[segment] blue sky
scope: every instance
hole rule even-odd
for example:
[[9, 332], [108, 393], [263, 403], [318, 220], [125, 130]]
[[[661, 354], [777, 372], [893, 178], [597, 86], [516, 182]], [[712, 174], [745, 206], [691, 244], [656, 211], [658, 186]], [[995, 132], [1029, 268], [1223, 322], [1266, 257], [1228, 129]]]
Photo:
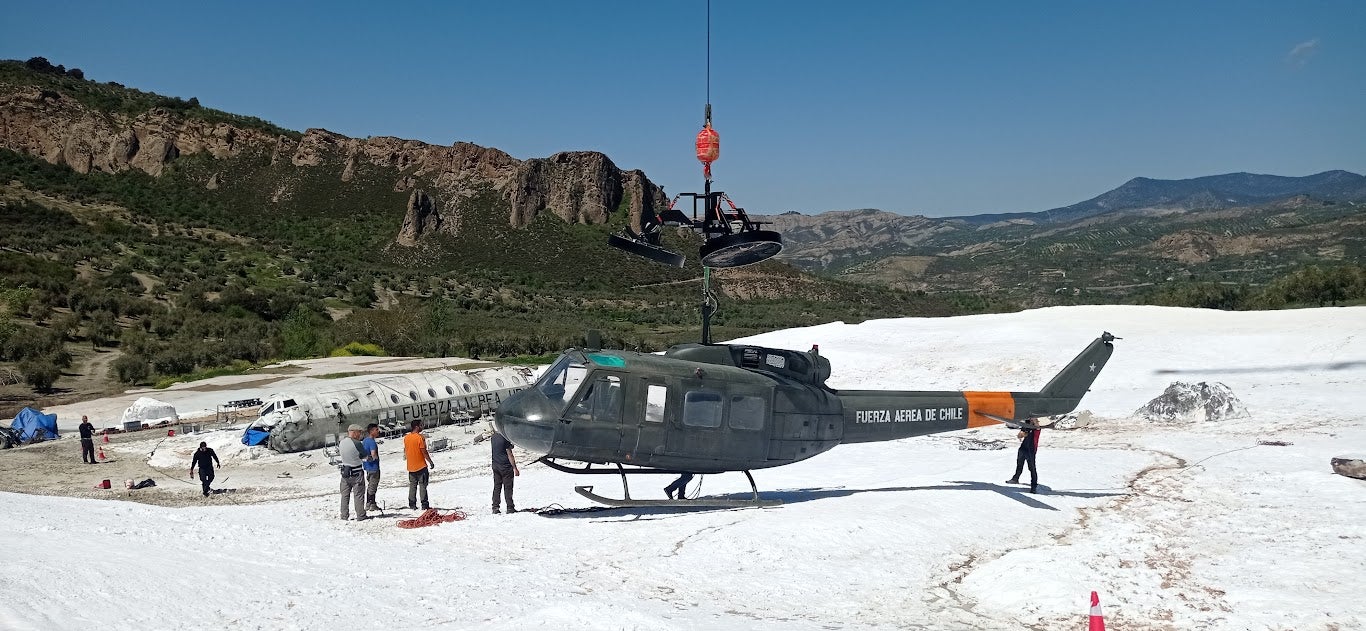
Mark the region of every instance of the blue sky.
[[[1175, 179], [1241, 171], [1300, 176], [1338, 168], [1366, 174], [1366, 2], [835, 2], [712, 0], [711, 99], [723, 154], [714, 167], [716, 185], [753, 213], [870, 208], [930, 216], [1048, 209], [1088, 199], [1137, 176]], [[7, 2], [0, 18], [0, 58], [40, 57], [85, 71], [87, 78], [198, 100], [207, 106], [266, 119], [290, 129], [321, 127], [352, 136], [390, 135], [446, 145], [459, 139], [499, 148], [518, 158], [540, 157], [564, 150], [603, 150], [620, 168], [641, 169], [671, 194], [701, 189], [701, 171], [691, 148], [705, 105], [705, 1], [546, 1], [393, 3], [121, 2]]]

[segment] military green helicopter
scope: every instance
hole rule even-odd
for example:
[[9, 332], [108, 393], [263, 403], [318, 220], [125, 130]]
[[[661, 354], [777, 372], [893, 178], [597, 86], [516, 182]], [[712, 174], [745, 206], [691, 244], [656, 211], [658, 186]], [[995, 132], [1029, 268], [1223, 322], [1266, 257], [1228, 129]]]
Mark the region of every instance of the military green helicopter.
[[[750, 471], [799, 462], [843, 444], [891, 440], [1002, 423], [1014, 427], [1038, 427], [1033, 419], [1073, 411], [1111, 355], [1116, 337], [1105, 331], [1038, 392], [833, 390], [824, 383], [831, 374], [831, 363], [814, 348], [805, 352], [741, 344], [681, 344], [660, 355], [592, 348], [567, 350], [528, 388], [507, 399], [496, 411], [494, 427], [517, 446], [545, 455], [540, 460], [552, 468], [574, 474], [620, 474], [624, 499], [607, 498], [593, 492], [593, 486], [577, 486], [576, 491], [589, 499], [609, 506], [766, 506], [779, 501], [760, 498]], [[678, 474], [743, 472], [749, 481], [753, 497], [682, 500], [632, 499], [626, 477], [637, 474]], [[578, 461], [582, 466], [567, 466], [558, 460]]]

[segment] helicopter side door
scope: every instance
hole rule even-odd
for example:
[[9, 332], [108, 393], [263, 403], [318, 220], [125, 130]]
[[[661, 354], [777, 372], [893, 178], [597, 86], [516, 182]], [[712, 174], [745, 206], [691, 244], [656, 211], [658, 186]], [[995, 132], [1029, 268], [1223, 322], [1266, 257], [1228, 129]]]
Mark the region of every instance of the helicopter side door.
[[614, 457], [622, 441], [623, 384], [621, 376], [603, 372], [596, 372], [590, 376], [590, 381], [581, 388], [574, 401], [566, 411], [563, 420], [568, 426], [568, 443], [578, 446], [576, 457], [587, 459], [599, 459], [603, 461]]
[[661, 377], [638, 377], [629, 381], [626, 392], [627, 412], [622, 417], [620, 450], [630, 461], [648, 462], [650, 455], [663, 453], [665, 447], [667, 416], [673, 411], [669, 408], [667, 381]]

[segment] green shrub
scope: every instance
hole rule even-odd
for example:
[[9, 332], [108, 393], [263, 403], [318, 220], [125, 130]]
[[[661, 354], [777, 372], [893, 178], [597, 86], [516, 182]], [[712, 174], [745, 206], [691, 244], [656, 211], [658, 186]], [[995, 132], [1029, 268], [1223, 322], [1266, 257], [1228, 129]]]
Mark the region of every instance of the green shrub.
[[386, 352], [379, 346], [375, 344], [369, 344], [357, 342], [350, 342], [344, 346], [333, 350], [328, 356], [333, 357], [360, 356], [388, 356]]
[[126, 354], [114, 361], [110, 367], [111, 376], [121, 383], [132, 384], [144, 383], [150, 375], [150, 363], [147, 357], [139, 354]]
[[40, 391], [49, 391], [60, 376], [60, 369], [52, 357], [26, 359], [18, 365], [18, 369], [27, 384]]

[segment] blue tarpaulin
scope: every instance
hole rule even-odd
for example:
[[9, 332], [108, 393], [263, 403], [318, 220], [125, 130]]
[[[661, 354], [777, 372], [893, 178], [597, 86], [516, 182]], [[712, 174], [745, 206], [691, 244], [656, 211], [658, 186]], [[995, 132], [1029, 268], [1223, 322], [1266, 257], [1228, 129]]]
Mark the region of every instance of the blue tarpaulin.
[[56, 421], [57, 417], [55, 414], [44, 414], [31, 408], [25, 407], [19, 412], [11, 423], [11, 428], [17, 432], [21, 441], [26, 443], [35, 440], [35, 434], [42, 433], [38, 438], [49, 440], [58, 438]]
[[249, 446], [253, 446], [258, 445], [266, 441], [269, 436], [269, 433], [265, 431], [249, 428], [244, 433], [242, 439], [242, 443]]

